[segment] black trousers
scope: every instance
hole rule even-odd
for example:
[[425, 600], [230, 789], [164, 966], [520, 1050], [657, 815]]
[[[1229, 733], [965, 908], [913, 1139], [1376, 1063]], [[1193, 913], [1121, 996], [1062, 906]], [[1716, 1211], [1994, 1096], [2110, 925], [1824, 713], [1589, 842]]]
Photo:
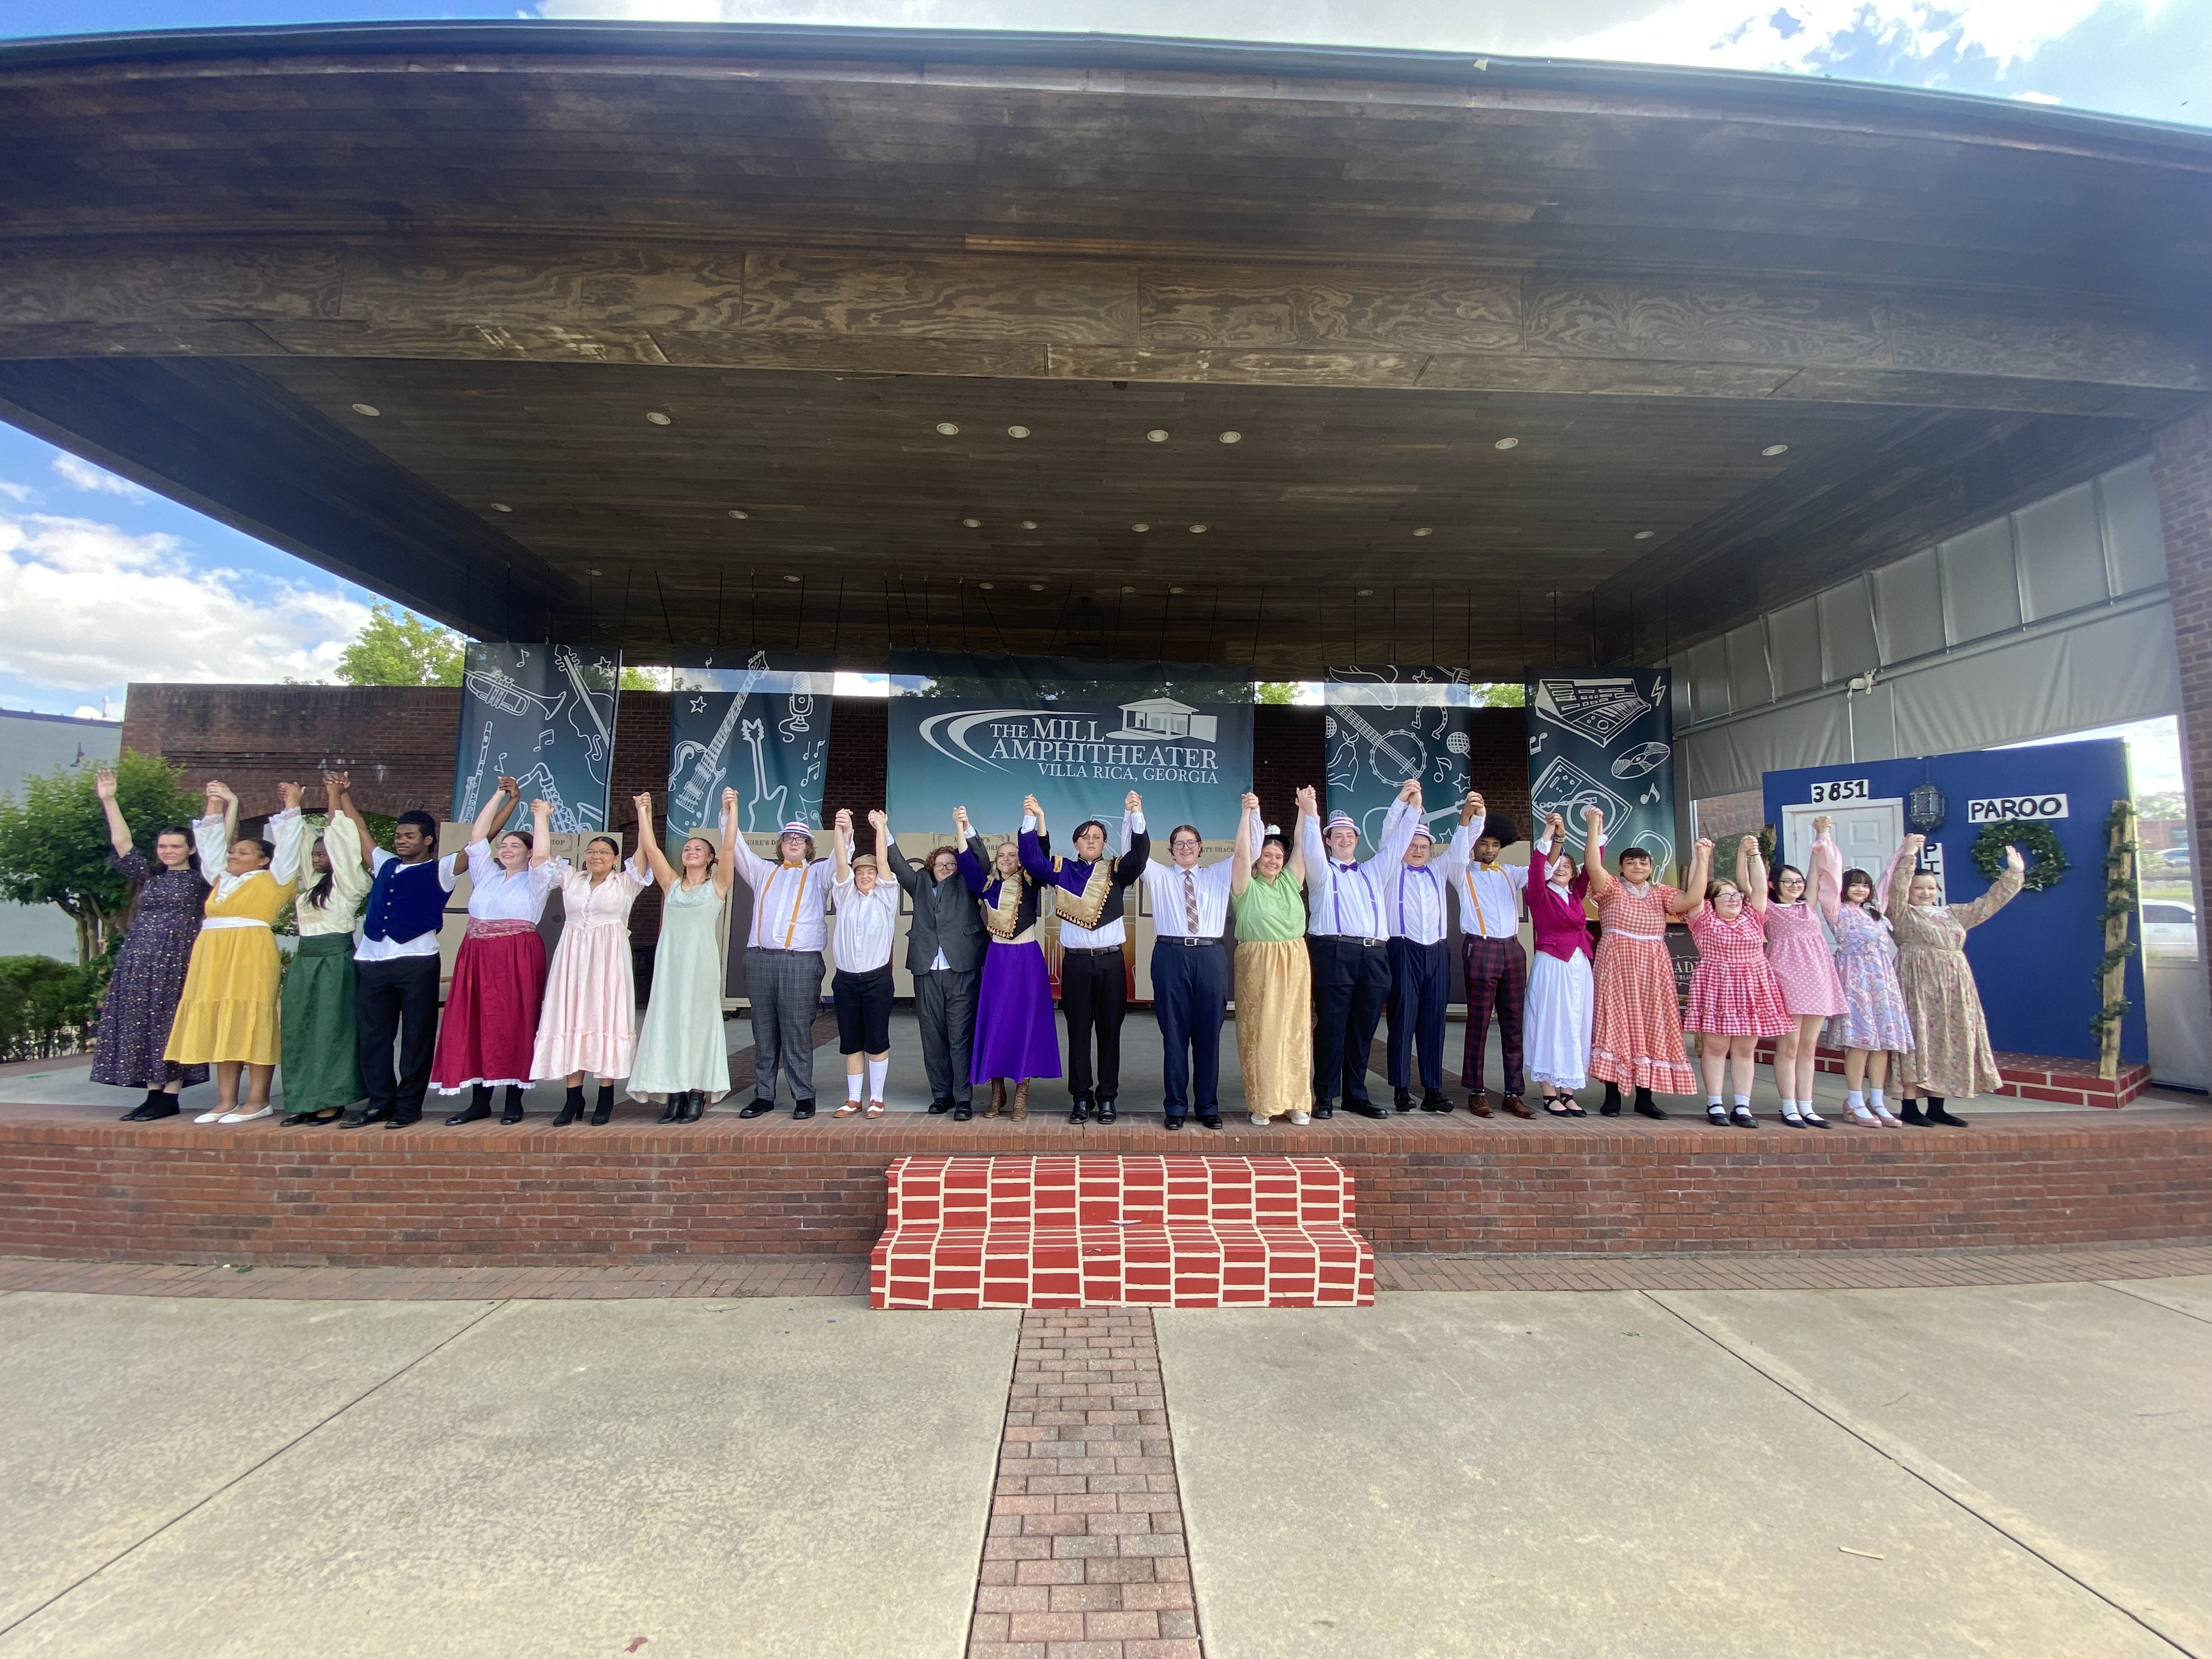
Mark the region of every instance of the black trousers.
[[972, 1102], [971, 1054], [977, 1007], [980, 969], [920, 971], [914, 975], [915, 1005], [923, 1057], [933, 1103], [950, 1100], [956, 1103]]
[[[1080, 1097], [1095, 1091], [1101, 1098], [1113, 1099], [1118, 1097], [1120, 1039], [1127, 1007], [1127, 978], [1122, 953], [1119, 946], [1098, 951], [1063, 951], [1060, 966], [1060, 994], [1067, 1039], [1067, 1070], [1070, 1094]], [[1097, 1063], [1094, 1078], [1091, 1043], [1095, 1033]]]
[[1410, 1087], [1412, 1051], [1418, 1048], [1419, 1073], [1424, 1090], [1441, 1092], [1443, 1075], [1443, 1048], [1452, 964], [1449, 945], [1443, 941], [1425, 945], [1401, 938], [1391, 939], [1389, 947], [1393, 978], [1388, 1006], [1388, 1079], [1393, 1089]]
[[832, 993], [842, 1054], [862, 1054], [871, 1055], [887, 1052], [889, 1046], [889, 1022], [893, 1006], [894, 978], [889, 963], [878, 968], [856, 974], [838, 969], [832, 976]]
[[[419, 1120], [432, 1069], [438, 1013], [440, 957], [433, 955], [356, 963], [357, 1060], [368, 1114], [385, 1114], [404, 1123]], [[398, 1046], [398, 1072], [395, 1077], [393, 1058], [395, 1036]]]
[[1389, 952], [1383, 944], [1365, 945], [1357, 939], [1329, 936], [1309, 936], [1316, 1009], [1314, 1046], [1314, 1086], [1317, 1100], [1334, 1101], [1340, 1091], [1346, 1102], [1366, 1102], [1370, 1098], [1365, 1081], [1370, 1048], [1389, 994], [1392, 978]]

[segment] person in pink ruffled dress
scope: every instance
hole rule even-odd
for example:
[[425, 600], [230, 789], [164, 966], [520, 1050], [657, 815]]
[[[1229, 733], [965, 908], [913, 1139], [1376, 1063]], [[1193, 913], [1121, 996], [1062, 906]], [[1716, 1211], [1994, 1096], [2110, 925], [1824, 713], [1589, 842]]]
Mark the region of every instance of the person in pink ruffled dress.
[[1819, 1036], [1826, 1020], [1845, 1011], [1845, 1000], [1820, 912], [1809, 901], [1805, 874], [1785, 862], [1772, 872], [1765, 916], [1767, 957], [1793, 1027], [1776, 1039], [1774, 1066], [1784, 1125], [1792, 1127], [1827, 1128], [1827, 1121], [1814, 1109], [1813, 1094]]
[[[1702, 838], [1696, 845], [1689, 885], [1699, 898], [1685, 919], [1700, 954], [1691, 982], [1684, 1026], [1699, 1036], [1701, 1063], [1708, 1097], [1707, 1120], [1716, 1126], [1758, 1127], [1749, 1103], [1756, 1045], [1760, 1039], [1778, 1036], [1793, 1027], [1765, 950], [1769, 900], [1765, 872], [1756, 837], [1745, 836], [1739, 844], [1735, 879], [1709, 880], [1713, 843]], [[1723, 1105], [1723, 1080], [1734, 1084], [1734, 1111]]]

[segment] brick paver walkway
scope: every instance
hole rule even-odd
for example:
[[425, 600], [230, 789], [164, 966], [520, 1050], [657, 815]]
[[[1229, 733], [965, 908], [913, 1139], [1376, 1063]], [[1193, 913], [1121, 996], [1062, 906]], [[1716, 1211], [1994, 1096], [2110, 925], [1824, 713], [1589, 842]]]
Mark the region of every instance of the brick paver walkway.
[[968, 1651], [969, 1659], [1200, 1659], [1202, 1653], [1154, 1328], [1147, 1309], [1030, 1311], [1023, 1316]]

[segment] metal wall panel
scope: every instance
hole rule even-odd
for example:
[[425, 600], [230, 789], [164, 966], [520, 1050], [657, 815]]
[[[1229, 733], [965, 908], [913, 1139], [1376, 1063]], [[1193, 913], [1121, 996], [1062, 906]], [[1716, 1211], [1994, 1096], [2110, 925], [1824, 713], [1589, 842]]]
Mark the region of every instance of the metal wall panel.
[[2097, 518], [2094, 485], [2085, 483], [2022, 509], [2014, 515], [2027, 617], [2036, 619], [2060, 614], [2104, 600], [2108, 593], [2104, 544]]

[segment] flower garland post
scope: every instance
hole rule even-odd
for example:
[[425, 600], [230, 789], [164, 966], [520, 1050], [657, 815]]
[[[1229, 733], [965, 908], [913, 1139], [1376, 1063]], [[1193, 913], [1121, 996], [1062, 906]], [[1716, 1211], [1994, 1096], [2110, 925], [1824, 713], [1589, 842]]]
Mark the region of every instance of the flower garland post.
[[2090, 1024], [2100, 1042], [2100, 1077], [2109, 1081], [2118, 1077], [2122, 1020], [2130, 1006], [2124, 995], [2124, 963], [2138, 947], [2130, 936], [2130, 922], [2137, 909], [2137, 884], [2135, 872], [2137, 828], [2136, 811], [2130, 800], [2116, 800], [2107, 820], [2108, 846], [2105, 865], [2106, 902], [2103, 913], [2105, 951], [2095, 975], [2100, 995], [2100, 1011]]

